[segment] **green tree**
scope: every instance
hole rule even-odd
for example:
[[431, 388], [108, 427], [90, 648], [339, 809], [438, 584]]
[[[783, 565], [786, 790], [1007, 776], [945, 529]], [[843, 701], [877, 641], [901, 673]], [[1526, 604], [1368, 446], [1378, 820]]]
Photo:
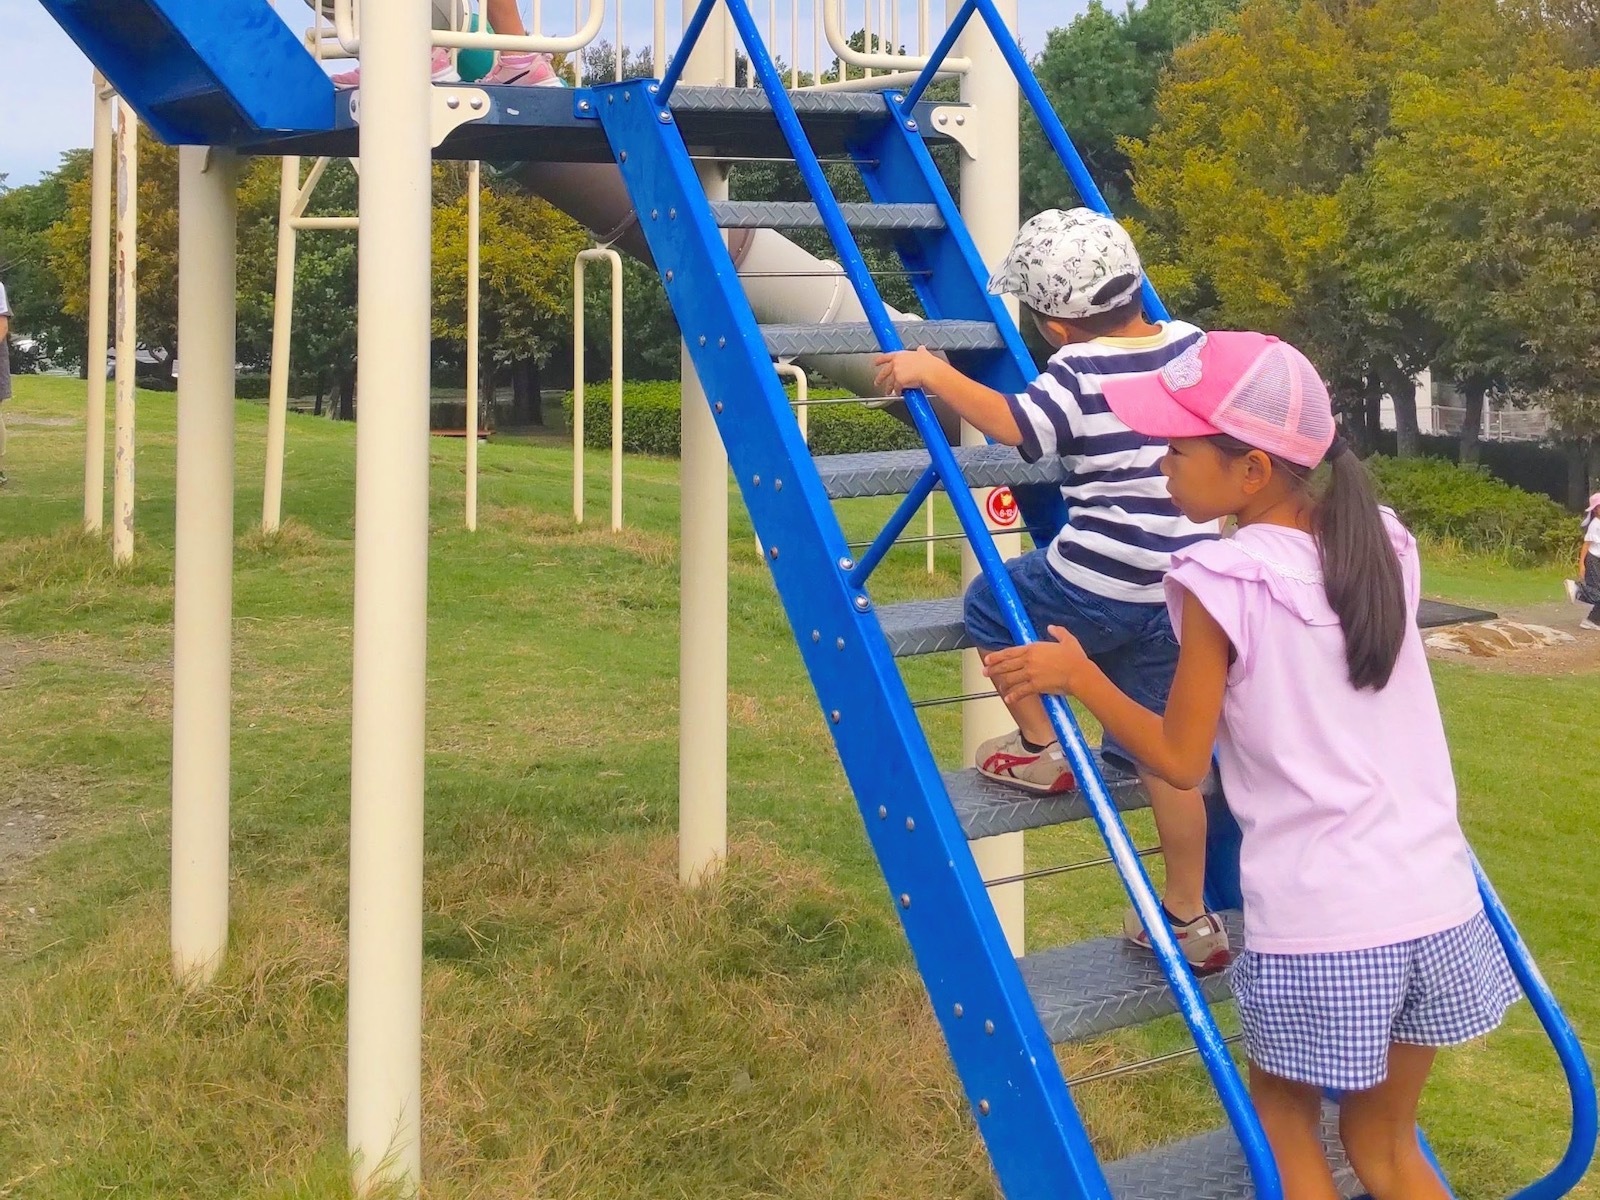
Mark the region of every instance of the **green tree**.
[[82, 366], [85, 326], [82, 316], [68, 313], [63, 304], [63, 286], [52, 262], [46, 234], [66, 214], [71, 187], [88, 176], [89, 152], [74, 149], [63, 154], [58, 167], [33, 184], [8, 189], [0, 175], [0, 279], [5, 282], [14, 315], [15, 331], [38, 339], [44, 356], [61, 366]]

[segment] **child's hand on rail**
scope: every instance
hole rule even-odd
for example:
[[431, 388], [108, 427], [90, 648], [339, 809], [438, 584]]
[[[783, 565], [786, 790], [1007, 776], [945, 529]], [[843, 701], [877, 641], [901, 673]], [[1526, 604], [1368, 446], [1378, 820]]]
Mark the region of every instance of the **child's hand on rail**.
[[1002, 700], [1009, 705], [1021, 699], [1035, 695], [1071, 695], [1079, 690], [1085, 671], [1095, 669], [1079, 643], [1067, 630], [1059, 626], [1050, 626], [1048, 631], [1053, 640], [999, 650], [991, 653], [985, 658], [983, 674], [993, 681]]
[[881, 394], [898, 394], [909, 388], [938, 391], [938, 381], [950, 367], [925, 347], [881, 355], [873, 361], [877, 369], [876, 386]]

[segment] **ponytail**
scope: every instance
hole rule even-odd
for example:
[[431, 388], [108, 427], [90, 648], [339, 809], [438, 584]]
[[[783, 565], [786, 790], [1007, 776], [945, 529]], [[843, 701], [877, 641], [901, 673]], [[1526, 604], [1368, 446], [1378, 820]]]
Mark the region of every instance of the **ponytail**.
[[1326, 594], [1344, 632], [1349, 680], [1356, 689], [1381, 690], [1389, 681], [1404, 640], [1408, 616], [1399, 561], [1389, 537], [1366, 468], [1341, 438], [1337, 438], [1326, 459], [1332, 476], [1311, 517], [1322, 564]]

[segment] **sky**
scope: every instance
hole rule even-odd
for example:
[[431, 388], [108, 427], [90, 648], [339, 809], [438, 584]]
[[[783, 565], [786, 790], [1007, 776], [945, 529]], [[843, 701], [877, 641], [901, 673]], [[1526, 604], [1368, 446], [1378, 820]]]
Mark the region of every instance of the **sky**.
[[[56, 165], [63, 150], [89, 145], [91, 134], [91, 67], [37, 0], [0, 0], [0, 45], [5, 47], [5, 65], [0, 71], [0, 170], [11, 187], [31, 182]], [[1087, 0], [1018, 0], [1021, 43], [1032, 53], [1043, 47], [1047, 30], [1064, 23], [1087, 6]], [[648, 0], [622, 0], [625, 20], [624, 41], [648, 41], [652, 7]], [[301, 29], [311, 12], [300, 0], [272, 0]], [[802, 28], [808, 31], [812, 0], [782, 0], [777, 11], [787, 13], [789, 3], [801, 3]], [[904, 41], [914, 28], [913, 0], [890, 0], [902, 3]], [[555, 2], [544, 5], [549, 32], [560, 33], [551, 14], [564, 10]], [[860, 28], [861, 0], [847, 0], [847, 12], [857, 14], [847, 26]], [[802, 69], [810, 63], [809, 39], [803, 34]], [[785, 52], [787, 22], [780, 20], [779, 53]], [[752, 0], [757, 13], [765, 17], [767, 6]], [[608, 14], [605, 36], [610, 37], [613, 24]], [[935, 12], [943, 6], [932, 0]]]

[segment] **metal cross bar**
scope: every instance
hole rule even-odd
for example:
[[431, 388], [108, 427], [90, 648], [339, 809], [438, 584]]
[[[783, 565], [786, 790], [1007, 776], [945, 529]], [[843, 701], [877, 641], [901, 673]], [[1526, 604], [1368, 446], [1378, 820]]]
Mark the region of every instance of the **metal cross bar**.
[[868, 578], [919, 510], [939, 482], [936, 471], [930, 466], [908, 492], [883, 528], [850, 572], [858, 587], [864, 588]]
[[[1019, 873], [1010, 876], [985, 879], [985, 886], [991, 888], [1070, 873], [1089, 868], [1114, 864], [1115, 860], [1107, 855], [1097, 858]], [[1138, 850], [1137, 854], [1140, 858], [1151, 857], [1161, 852], [1161, 847], [1158, 845]]]
[[[1074, 1087], [1084, 1084], [1136, 1073], [1158, 1065], [1195, 1055], [1200, 1052], [1198, 1046], [1192, 1045], [1179, 1050], [1106, 1069], [1069, 1078], [1069, 1085]], [[1222, 1038], [1223, 1045], [1232, 1045], [1240, 1043], [1244, 1037], [1241, 1033]]]

